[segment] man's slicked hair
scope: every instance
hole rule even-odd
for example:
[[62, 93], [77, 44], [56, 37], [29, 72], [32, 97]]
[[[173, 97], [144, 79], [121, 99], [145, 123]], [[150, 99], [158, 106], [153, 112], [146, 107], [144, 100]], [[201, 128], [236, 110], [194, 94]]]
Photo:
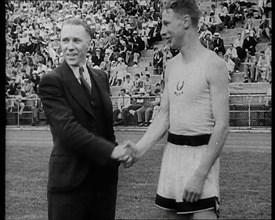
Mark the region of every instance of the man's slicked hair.
[[85, 30], [85, 31], [92, 39], [92, 32], [89, 26], [86, 22], [79, 18], [73, 18], [66, 20], [63, 22], [61, 30], [62, 30], [62, 28], [66, 25], [78, 25], [82, 26]]
[[201, 16], [201, 12], [196, 1], [197, 0], [163, 0], [163, 10], [171, 9], [176, 13], [180, 15], [187, 14], [191, 17], [191, 21], [193, 26], [196, 27], [198, 26], [198, 23]]

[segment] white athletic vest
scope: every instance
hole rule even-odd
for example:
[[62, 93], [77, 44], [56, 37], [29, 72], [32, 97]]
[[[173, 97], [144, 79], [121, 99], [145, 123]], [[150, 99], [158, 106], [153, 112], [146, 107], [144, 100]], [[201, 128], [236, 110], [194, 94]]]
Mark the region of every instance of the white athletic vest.
[[214, 125], [211, 103], [210, 88], [205, 76], [205, 66], [207, 63], [207, 58], [198, 63], [198, 62], [190, 64], [183, 64], [182, 60], [182, 55], [179, 53], [172, 61], [167, 69], [168, 73], [168, 88], [170, 111], [169, 109], [170, 125], [169, 132], [180, 135], [194, 135], [211, 133]]

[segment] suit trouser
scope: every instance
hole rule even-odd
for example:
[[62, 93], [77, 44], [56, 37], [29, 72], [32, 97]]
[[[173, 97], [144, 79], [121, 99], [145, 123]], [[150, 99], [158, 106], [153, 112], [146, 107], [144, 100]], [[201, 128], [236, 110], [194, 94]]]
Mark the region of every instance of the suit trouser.
[[53, 192], [48, 192], [48, 219], [51, 220], [115, 220], [115, 213], [117, 190], [117, 178], [112, 179], [105, 182], [98, 183], [96, 184], [91, 181], [84, 181], [84, 183], [76, 189], [72, 191], [68, 192]]

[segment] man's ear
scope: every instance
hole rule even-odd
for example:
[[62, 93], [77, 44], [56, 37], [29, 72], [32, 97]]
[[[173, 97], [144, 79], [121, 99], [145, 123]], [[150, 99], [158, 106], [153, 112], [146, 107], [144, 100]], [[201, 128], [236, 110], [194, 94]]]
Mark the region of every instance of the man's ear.
[[182, 18], [182, 23], [184, 28], [187, 29], [191, 24], [191, 16], [189, 15], [184, 15]]

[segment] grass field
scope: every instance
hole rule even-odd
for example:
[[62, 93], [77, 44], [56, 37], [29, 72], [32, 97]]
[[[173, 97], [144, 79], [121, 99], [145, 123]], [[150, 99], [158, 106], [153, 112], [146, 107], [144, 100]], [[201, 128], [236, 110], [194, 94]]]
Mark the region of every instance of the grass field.
[[[230, 219], [271, 219], [271, 133], [230, 133], [221, 157], [221, 204], [220, 208], [221, 218]], [[6, 137], [6, 220], [17, 220], [21, 219], [32, 220], [47, 220], [46, 188], [48, 160], [52, 145], [50, 131], [8, 131]], [[155, 146], [148, 152], [144, 156], [139, 162], [129, 169], [120, 168], [116, 219], [165, 219], [165, 213], [154, 206], [154, 202], [163, 148], [166, 140], [162, 140], [159, 144]], [[116, 132], [118, 141], [120, 142], [126, 139], [130, 139], [135, 142], [142, 136], [143, 132]]]

